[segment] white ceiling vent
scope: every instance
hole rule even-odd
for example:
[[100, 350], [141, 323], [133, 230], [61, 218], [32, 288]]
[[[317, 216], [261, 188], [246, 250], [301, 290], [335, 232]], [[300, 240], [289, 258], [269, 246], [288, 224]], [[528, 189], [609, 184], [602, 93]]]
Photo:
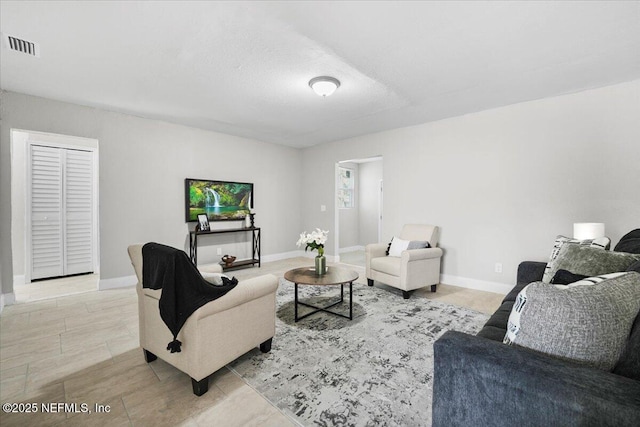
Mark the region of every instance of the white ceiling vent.
[[39, 44], [16, 37], [11, 35], [3, 34], [2, 36], [7, 47], [11, 50], [33, 56], [38, 57], [40, 56], [40, 49]]

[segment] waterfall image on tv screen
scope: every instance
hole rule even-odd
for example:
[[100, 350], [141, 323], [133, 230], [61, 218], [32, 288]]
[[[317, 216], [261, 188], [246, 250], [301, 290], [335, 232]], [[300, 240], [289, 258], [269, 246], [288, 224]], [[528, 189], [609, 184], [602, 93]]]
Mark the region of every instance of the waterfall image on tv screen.
[[210, 221], [231, 220], [243, 220], [253, 206], [253, 183], [246, 183], [190, 179], [185, 179], [186, 201], [186, 218], [187, 222], [197, 221], [197, 214], [206, 213]]

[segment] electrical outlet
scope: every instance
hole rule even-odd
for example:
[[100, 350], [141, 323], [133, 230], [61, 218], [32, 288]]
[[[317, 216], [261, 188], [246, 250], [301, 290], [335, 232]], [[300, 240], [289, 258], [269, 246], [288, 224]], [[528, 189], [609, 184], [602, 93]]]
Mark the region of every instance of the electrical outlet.
[[320, 211], [323, 212], [327, 211], [326, 210], [326, 205], [321, 205], [320, 207]]
[[222, 255], [222, 250], [221, 248], [217, 248], [217, 255]]
[[502, 263], [495, 263], [495, 273], [502, 273], [503, 269]]

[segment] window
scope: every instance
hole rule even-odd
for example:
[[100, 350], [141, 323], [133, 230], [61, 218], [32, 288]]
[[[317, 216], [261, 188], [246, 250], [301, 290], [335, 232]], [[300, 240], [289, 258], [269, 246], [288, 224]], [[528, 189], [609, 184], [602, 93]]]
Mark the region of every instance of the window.
[[338, 198], [338, 208], [354, 208], [354, 186], [355, 188], [354, 174], [353, 170], [341, 167], [339, 167], [338, 192], [337, 194]]

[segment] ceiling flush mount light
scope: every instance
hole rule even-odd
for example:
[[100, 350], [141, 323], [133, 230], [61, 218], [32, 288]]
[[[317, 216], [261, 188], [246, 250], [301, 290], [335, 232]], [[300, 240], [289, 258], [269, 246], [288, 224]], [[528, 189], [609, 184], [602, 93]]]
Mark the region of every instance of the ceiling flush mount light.
[[314, 91], [317, 95], [325, 97], [334, 93], [336, 89], [340, 86], [340, 81], [335, 78], [327, 76], [320, 76], [314, 78], [309, 81], [309, 85]]

